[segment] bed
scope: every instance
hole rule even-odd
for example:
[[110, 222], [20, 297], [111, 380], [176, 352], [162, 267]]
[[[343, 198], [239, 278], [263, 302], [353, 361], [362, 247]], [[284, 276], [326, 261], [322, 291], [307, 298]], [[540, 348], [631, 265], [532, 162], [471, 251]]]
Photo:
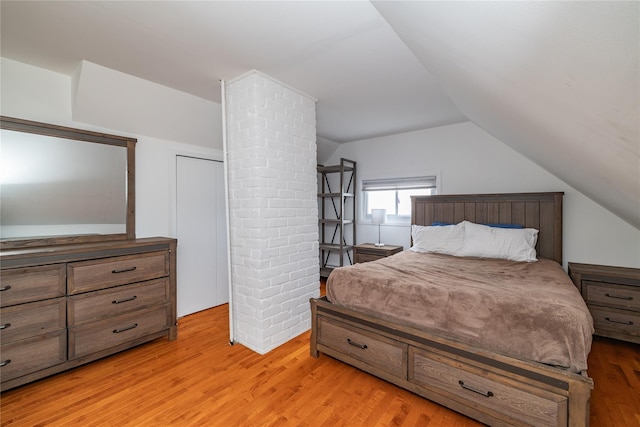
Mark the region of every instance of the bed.
[[[372, 299], [385, 302], [371, 305], [351, 303], [372, 293], [389, 294], [389, 283], [405, 283], [403, 278], [388, 278], [389, 271], [396, 269], [398, 276], [412, 277], [418, 274], [413, 270], [416, 258], [421, 256], [419, 265], [429, 264], [431, 275], [436, 278], [455, 261], [451, 255], [404, 252], [370, 264], [360, 264], [335, 270], [333, 274], [352, 285], [332, 288], [328, 283], [327, 297], [311, 300], [312, 319], [311, 356], [318, 357], [321, 352], [489, 425], [544, 426], [584, 426], [589, 424], [589, 399], [593, 384], [586, 371], [586, 361], [591, 341], [592, 325], [584, 326], [577, 320], [586, 306], [562, 269], [562, 193], [519, 193], [513, 194], [433, 196], [412, 198], [412, 225], [429, 226], [435, 223], [457, 224], [461, 222], [515, 224], [538, 230], [535, 250], [539, 261], [531, 263], [456, 257], [466, 265], [452, 267], [458, 282], [470, 290], [478, 279], [458, 272], [474, 270], [487, 281], [493, 276], [489, 268], [502, 270], [509, 265], [532, 270], [534, 275], [555, 276], [569, 284], [569, 288], [560, 283], [557, 295], [553, 284], [545, 293], [550, 295], [547, 301], [527, 293], [527, 287], [536, 286], [523, 282], [522, 289], [513, 291], [527, 294], [521, 300], [530, 302], [544, 318], [558, 317], [560, 322], [579, 325], [569, 335], [581, 335], [575, 344], [563, 345], [564, 335], [545, 345], [529, 345], [543, 335], [554, 335], [555, 326], [529, 328], [537, 337], [517, 341], [520, 331], [502, 342], [494, 336], [487, 341], [481, 336], [486, 324], [471, 328], [479, 319], [469, 320], [464, 311], [492, 296], [438, 294], [433, 289], [421, 294], [415, 288], [409, 302], [393, 301], [393, 297]], [[498, 331], [503, 336], [527, 323], [517, 318], [496, 322], [515, 326]], [[371, 279], [360, 281], [360, 270], [372, 270], [380, 285], [379, 289]], [[462, 333], [454, 333], [450, 327], [452, 319], [461, 319]], [[438, 306], [447, 307], [445, 323], [438, 324]], [[423, 304], [425, 315], [417, 315], [406, 307]], [[463, 311], [454, 315], [447, 315], [453, 305], [466, 305]], [[502, 293], [515, 286], [503, 285], [494, 283]], [[379, 314], [382, 306], [391, 306], [393, 310]], [[532, 272], [526, 272], [513, 277], [530, 277]], [[492, 312], [482, 314], [484, 320], [491, 319]], [[420, 282], [429, 282], [429, 278], [422, 277]], [[408, 278], [405, 286], [413, 286]]]

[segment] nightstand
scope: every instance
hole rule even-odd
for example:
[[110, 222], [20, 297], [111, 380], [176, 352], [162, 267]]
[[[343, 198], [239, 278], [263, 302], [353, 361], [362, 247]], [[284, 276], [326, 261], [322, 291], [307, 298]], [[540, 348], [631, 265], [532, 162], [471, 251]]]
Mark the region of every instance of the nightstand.
[[636, 343], [640, 343], [640, 269], [573, 263], [569, 263], [568, 268], [570, 277], [581, 293], [593, 317], [596, 335], [608, 337]]
[[362, 263], [377, 260], [400, 252], [403, 250], [403, 246], [387, 245], [378, 247], [371, 243], [365, 243], [365, 244], [354, 245], [354, 263]]

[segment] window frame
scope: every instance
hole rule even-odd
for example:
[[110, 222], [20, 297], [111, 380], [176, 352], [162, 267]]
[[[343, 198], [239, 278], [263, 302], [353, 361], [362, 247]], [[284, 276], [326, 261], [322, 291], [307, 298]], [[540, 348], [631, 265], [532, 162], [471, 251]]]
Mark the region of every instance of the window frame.
[[[403, 190], [420, 189], [431, 189], [431, 195], [439, 194], [440, 185], [441, 181], [439, 172], [416, 176], [407, 176], [387, 178], [378, 178], [362, 179], [360, 183], [361, 205], [361, 219], [363, 223], [372, 223], [371, 214], [367, 213], [369, 209], [369, 204], [368, 193], [375, 191], [396, 191], [396, 203], [395, 210], [398, 211], [398, 202], [397, 191]], [[411, 215], [397, 215], [393, 213], [387, 212], [387, 224], [393, 224], [404, 225], [410, 223]]]

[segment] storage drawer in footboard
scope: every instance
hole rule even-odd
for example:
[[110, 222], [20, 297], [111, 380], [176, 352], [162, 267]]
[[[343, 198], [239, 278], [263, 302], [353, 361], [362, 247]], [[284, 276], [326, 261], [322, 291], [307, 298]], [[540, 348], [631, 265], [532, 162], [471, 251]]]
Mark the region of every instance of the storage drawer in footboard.
[[402, 343], [345, 323], [341, 323], [319, 316], [318, 323], [318, 343], [338, 352], [327, 353], [339, 358], [343, 355], [355, 359], [375, 368], [402, 379], [406, 379], [407, 345]]
[[529, 426], [567, 426], [568, 410], [566, 396], [533, 387], [526, 387], [521, 384], [517, 386], [513, 381], [496, 373], [466, 365], [461, 361], [452, 359], [421, 349], [409, 347], [409, 381], [423, 388], [433, 391], [462, 404], [471, 407], [499, 420], [506, 425]]

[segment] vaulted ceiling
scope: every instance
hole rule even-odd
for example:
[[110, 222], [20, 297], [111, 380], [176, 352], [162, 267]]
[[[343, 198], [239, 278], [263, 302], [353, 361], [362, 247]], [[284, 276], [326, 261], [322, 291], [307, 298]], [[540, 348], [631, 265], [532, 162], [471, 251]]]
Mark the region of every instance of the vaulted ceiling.
[[220, 103], [219, 79], [230, 79], [255, 68], [318, 99], [318, 136], [339, 143], [470, 120], [634, 226], [640, 229], [640, 138], [639, 134], [640, 12], [639, 2], [430, 2], [377, 1], [223, 2], [193, 1], [139, 2], [28, 2], [3, 0], [0, 4], [1, 56], [70, 75], [85, 60]]

